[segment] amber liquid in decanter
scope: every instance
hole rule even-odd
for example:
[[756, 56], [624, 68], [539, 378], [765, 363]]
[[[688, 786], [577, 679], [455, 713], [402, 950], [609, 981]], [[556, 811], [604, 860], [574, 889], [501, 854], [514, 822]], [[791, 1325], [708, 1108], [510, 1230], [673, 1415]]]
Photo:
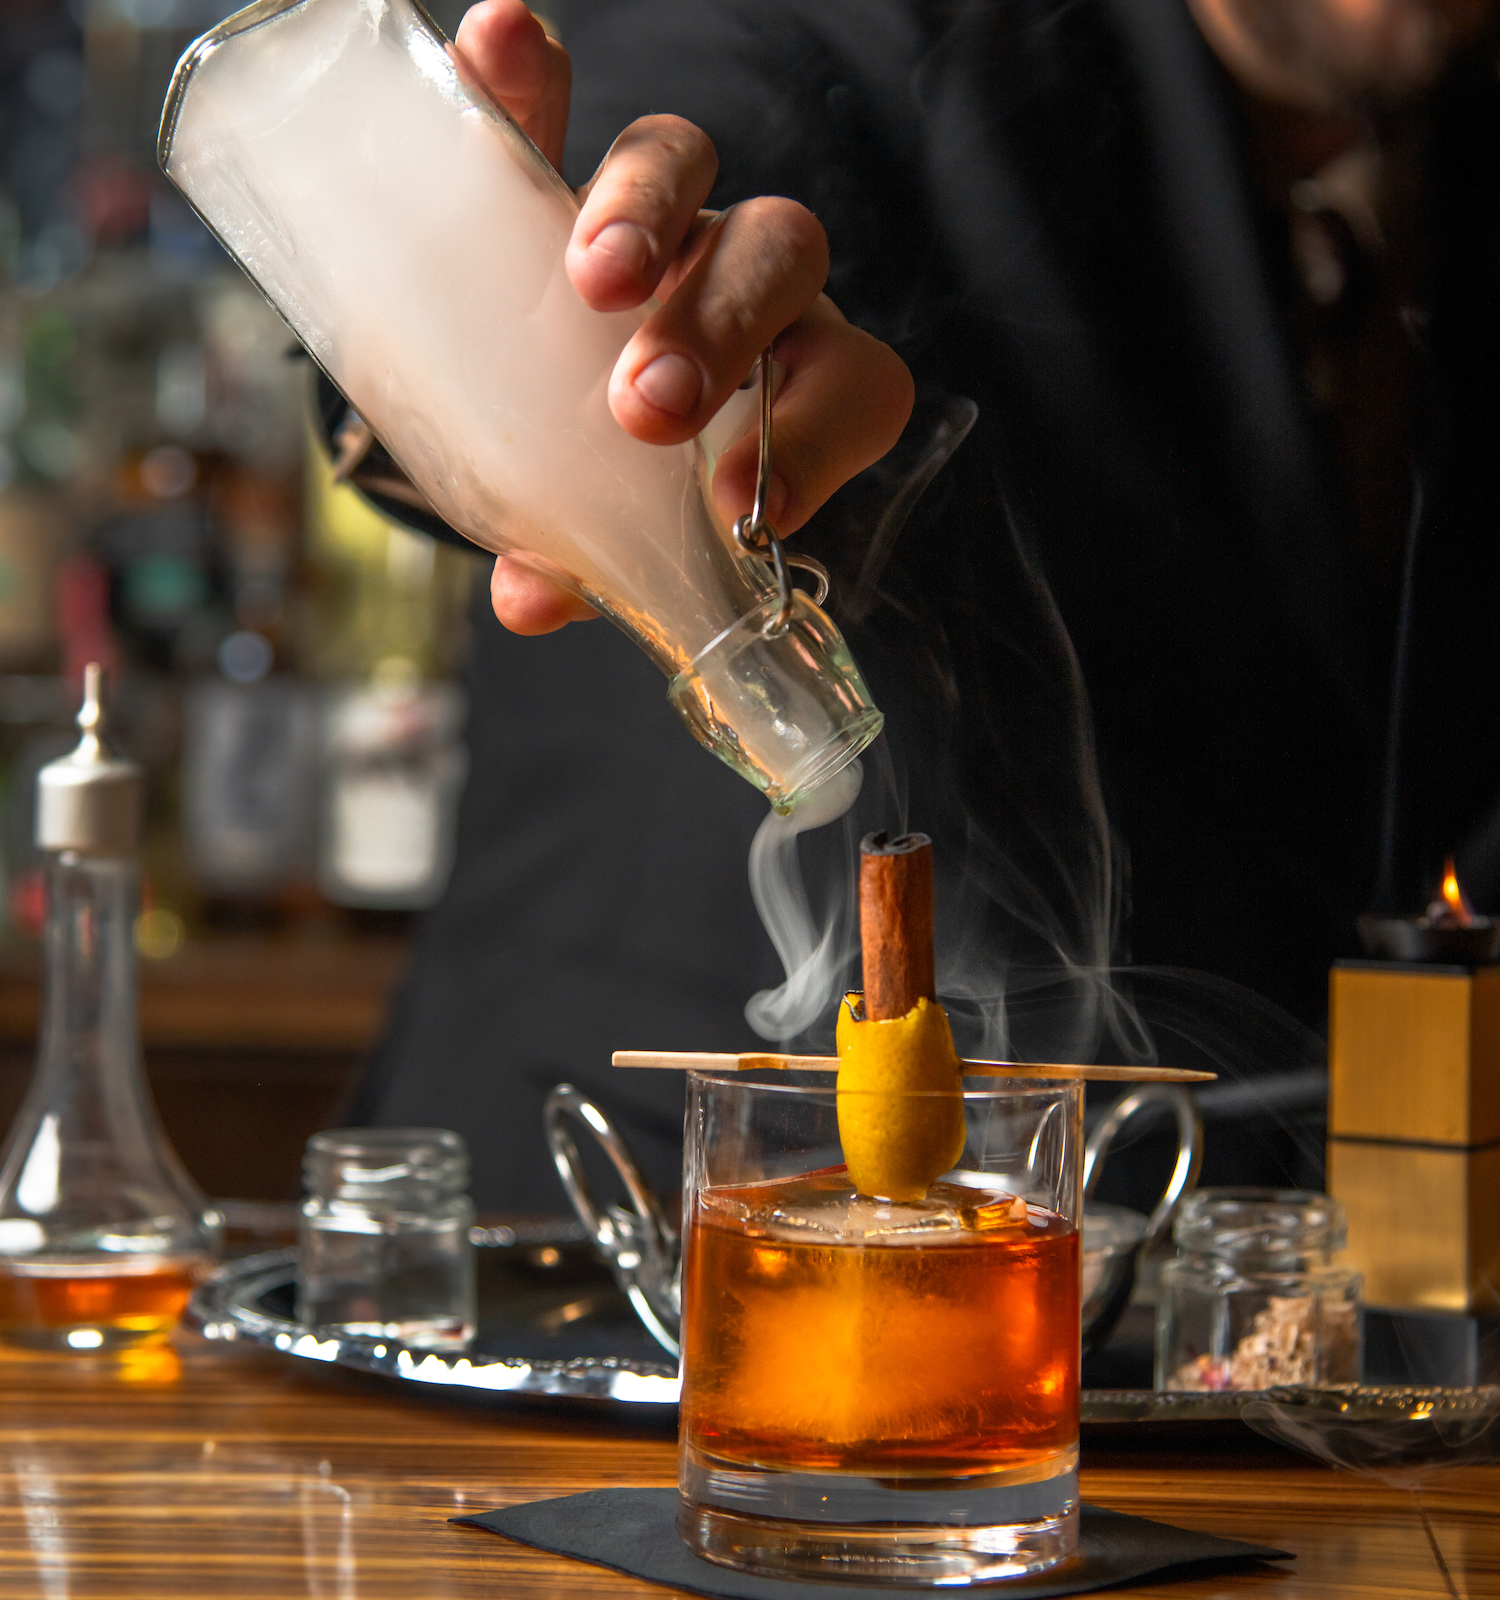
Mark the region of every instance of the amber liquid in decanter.
[[135, 1344], [166, 1337], [179, 1320], [204, 1266], [202, 1259], [143, 1259], [84, 1264], [74, 1261], [0, 1263], [0, 1337], [11, 1344], [56, 1348], [60, 1335], [70, 1349], [108, 1349], [119, 1344]]

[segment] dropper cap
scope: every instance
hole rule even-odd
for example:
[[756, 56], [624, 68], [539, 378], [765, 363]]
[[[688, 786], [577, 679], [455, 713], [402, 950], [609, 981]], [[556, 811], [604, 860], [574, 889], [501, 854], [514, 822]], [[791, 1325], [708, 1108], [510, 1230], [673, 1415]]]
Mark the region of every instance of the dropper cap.
[[102, 738], [103, 714], [100, 698], [101, 674], [98, 662], [85, 667], [83, 701], [76, 720], [82, 736], [77, 747], [68, 755], [43, 766], [37, 777], [35, 844], [44, 851], [74, 851], [90, 855], [126, 857], [138, 849], [144, 797], [143, 775], [137, 763], [110, 754]]

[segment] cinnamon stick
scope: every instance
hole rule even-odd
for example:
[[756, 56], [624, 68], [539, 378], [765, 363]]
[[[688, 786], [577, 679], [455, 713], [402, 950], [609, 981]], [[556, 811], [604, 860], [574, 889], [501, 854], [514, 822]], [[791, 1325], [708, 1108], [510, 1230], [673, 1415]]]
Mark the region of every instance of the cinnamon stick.
[[922, 997], [936, 1001], [933, 937], [933, 887], [931, 838], [918, 832], [892, 838], [883, 832], [867, 835], [861, 843], [860, 910], [865, 1016], [872, 1021], [904, 1017]]

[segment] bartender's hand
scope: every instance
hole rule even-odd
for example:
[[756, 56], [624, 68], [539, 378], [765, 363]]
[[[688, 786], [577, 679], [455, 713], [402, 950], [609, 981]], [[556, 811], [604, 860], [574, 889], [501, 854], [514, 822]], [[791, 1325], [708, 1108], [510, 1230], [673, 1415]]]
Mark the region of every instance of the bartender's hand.
[[[827, 243], [817, 218], [793, 200], [769, 197], [748, 200], [719, 215], [701, 211], [718, 169], [713, 145], [701, 131], [678, 117], [651, 115], [626, 128], [580, 196], [583, 203], [567, 254], [568, 275], [587, 305], [600, 311], [628, 310], [656, 294], [661, 304], [623, 350], [608, 388], [613, 415], [630, 434], [650, 443], [672, 446], [694, 437], [745, 378], [760, 351], [771, 342], [785, 375], [776, 400], [775, 466], [767, 512], [781, 534], [797, 530], [839, 486], [892, 448], [911, 411], [913, 389], [908, 369], [890, 348], [850, 325], [821, 292], [828, 268]], [[478, 76], [552, 162], [560, 167], [569, 106], [569, 58], [520, 0], [482, 0], [463, 19], [455, 42]], [[498, 620], [519, 634], [545, 633], [594, 614], [585, 603], [502, 556], [493, 570], [492, 599]], [[750, 509], [757, 465], [757, 435], [752, 431], [721, 458], [712, 489], [720, 513], [731, 521]]]

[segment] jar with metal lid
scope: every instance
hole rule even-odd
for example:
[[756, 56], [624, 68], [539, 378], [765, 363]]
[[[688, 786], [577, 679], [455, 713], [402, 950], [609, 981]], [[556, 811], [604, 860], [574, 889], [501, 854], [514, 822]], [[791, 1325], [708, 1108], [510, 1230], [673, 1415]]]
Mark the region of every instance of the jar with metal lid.
[[419, 1128], [354, 1128], [320, 1132], [308, 1140], [303, 1168], [307, 1197], [300, 1211], [296, 1318], [322, 1334], [391, 1339], [412, 1347], [460, 1349], [472, 1338], [475, 1326], [474, 1254], [470, 1234], [475, 1212], [466, 1192], [470, 1164], [464, 1139], [452, 1131]]
[[1346, 1222], [1339, 1201], [1309, 1191], [1250, 1188], [1202, 1189], [1184, 1199], [1173, 1229], [1180, 1254], [1163, 1266], [1157, 1310], [1156, 1388], [1174, 1390], [1258, 1390], [1285, 1384], [1323, 1384], [1359, 1381], [1361, 1362], [1362, 1275], [1332, 1263], [1346, 1239]]

